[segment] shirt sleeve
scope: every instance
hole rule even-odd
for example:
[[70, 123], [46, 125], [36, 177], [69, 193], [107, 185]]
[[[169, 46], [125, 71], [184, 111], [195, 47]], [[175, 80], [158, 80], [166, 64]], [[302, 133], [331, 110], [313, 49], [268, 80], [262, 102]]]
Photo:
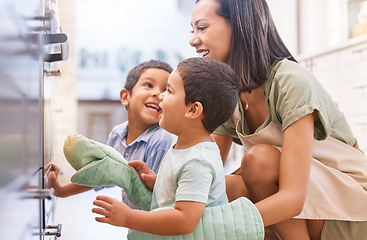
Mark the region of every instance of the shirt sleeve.
[[217, 128], [213, 133], [215, 134], [229, 136], [233, 137], [237, 137], [236, 131], [235, 130], [235, 126], [232, 118], [229, 119], [229, 120]]
[[[242, 145], [242, 143], [238, 135], [236, 130], [235, 117], [234, 117], [236, 113], [237, 110], [235, 110], [232, 117], [229, 119], [223, 124], [216, 129], [213, 133], [214, 134], [228, 136], [233, 138], [233, 142], [238, 143], [236, 144]], [[242, 110], [242, 104], [240, 100], [239, 99], [237, 108], [236, 109], [238, 108], [238, 114], [241, 115], [242, 113], [241, 108]], [[244, 128], [243, 123], [244, 125], [244, 123], [243, 119], [240, 119], [241, 128]]]
[[187, 162], [182, 168], [181, 174], [178, 175], [178, 187], [176, 193], [176, 201], [190, 201], [201, 202], [207, 204], [210, 190], [214, 177], [215, 172], [210, 164], [202, 160], [194, 159]]
[[233, 142], [238, 143], [236, 144], [242, 145], [241, 140], [240, 140], [236, 131], [235, 125], [233, 119], [234, 118], [230, 118], [229, 120], [217, 128], [213, 133], [214, 134], [222, 135], [231, 137], [233, 138]]
[[275, 103], [277, 111], [277, 116], [281, 119], [282, 125], [284, 130], [296, 121], [305, 116], [313, 112], [317, 107], [313, 101], [313, 97], [312, 88], [306, 78], [298, 76], [292, 73], [288, 73], [287, 75], [283, 74], [280, 81], [278, 79], [274, 79], [279, 81], [279, 88], [278, 95], [277, 99]]
[[327, 92], [316, 78], [309, 72], [298, 64], [289, 61], [283, 67], [279, 68], [273, 80], [269, 98], [272, 111], [273, 119], [276, 118], [282, 124], [283, 131], [295, 122], [303, 117], [316, 111], [320, 120], [315, 123], [314, 138], [320, 140], [324, 139], [332, 133], [331, 126], [335, 119], [338, 110], [335, 108], [334, 103]]

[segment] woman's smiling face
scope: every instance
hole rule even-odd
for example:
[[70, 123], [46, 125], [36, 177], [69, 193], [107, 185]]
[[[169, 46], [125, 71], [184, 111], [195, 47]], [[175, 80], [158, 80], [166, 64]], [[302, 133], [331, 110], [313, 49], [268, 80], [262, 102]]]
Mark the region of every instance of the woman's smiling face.
[[192, 12], [191, 23], [193, 30], [193, 34], [189, 42], [191, 46], [196, 48], [196, 51], [200, 56], [213, 58], [224, 62], [230, 64], [231, 31], [231, 27], [227, 20], [217, 14], [218, 2], [215, 0], [200, 0], [194, 7]]

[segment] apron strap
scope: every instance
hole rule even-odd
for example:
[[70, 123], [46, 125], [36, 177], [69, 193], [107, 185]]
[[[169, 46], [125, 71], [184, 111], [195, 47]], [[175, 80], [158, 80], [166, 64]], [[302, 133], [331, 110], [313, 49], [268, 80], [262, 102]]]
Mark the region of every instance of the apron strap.
[[239, 105], [238, 102], [234, 111], [233, 115], [232, 119], [233, 117], [233, 121], [235, 125], [236, 127], [238, 123], [239, 123], [240, 119]]

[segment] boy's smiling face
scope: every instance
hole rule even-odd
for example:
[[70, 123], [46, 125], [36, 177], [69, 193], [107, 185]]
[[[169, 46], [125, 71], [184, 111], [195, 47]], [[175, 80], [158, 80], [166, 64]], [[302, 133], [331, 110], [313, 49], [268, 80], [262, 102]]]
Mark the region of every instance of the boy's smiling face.
[[184, 83], [178, 71], [174, 70], [169, 77], [166, 91], [159, 96], [159, 100], [161, 101], [159, 105], [162, 109], [162, 114], [161, 112], [159, 123], [161, 127], [170, 132], [176, 135], [179, 135], [179, 129], [183, 126], [183, 122], [185, 118], [185, 114], [189, 108], [185, 103], [185, 96]]
[[149, 68], [144, 71], [139, 78], [136, 84], [133, 88], [130, 94], [125, 88], [121, 92], [121, 101], [128, 109], [129, 122], [134, 121], [135, 123], [139, 123], [145, 125], [149, 127], [159, 122], [159, 116], [162, 111], [159, 106], [159, 102], [158, 95], [165, 91], [167, 84], [167, 80], [169, 76], [169, 72], [161, 69], [153, 68]]

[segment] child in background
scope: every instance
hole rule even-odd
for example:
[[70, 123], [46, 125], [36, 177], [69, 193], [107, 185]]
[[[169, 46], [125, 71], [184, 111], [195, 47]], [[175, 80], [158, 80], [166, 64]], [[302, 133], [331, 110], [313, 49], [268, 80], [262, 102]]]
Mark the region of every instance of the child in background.
[[144, 163], [140, 161], [133, 161], [128, 164], [134, 167], [147, 187], [153, 191], [151, 210], [165, 208], [169, 209], [148, 212], [131, 209], [123, 203], [113, 198], [99, 195], [93, 203], [99, 208], [93, 208], [92, 212], [103, 215], [103, 217], [96, 217], [96, 221], [159, 235], [179, 235], [193, 232], [201, 217], [206, 206], [210, 207], [224, 204], [228, 202], [226, 194], [224, 172], [219, 149], [209, 134], [231, 117], [238, 100], [238, 91], [237, 78], [229, 66], [217, 60], [202, 58], [190, 58], [179, 63], [176, 70], [171, 73], [166, 91], [160, 95], [160, 106], [163, 111], [160, 117], [159, 123], [161, 127], [177, 136], [177, 144], [169, 150], [157, 175]]
[[[150, 60], [142, 63], [133, 68], [128, 74], [124, 88], [121, 90], [120, 95], [121, 102], [127, 109], [128, 120], [121, 124], [114, 127], [109, 136], [107, 145], [111, 146], [121, 153], [127, 161], [140, 160], [147, 164], [152, 171], [157, 172], [160, 166], [161, 161], [172, 144], [174, 136], [161, 128], [158, 123], [160, 115], [162, 111], [159, 105], [159, 101], [158, 97], [166, 88], [169, 75], [172, 71], [170, 65], [162, 61], [156, 60]], [[53, 167], [49, 173], [49, 178], [51, 185], [54, 189], [54, 195], [58, 197], [66, 197], [88, 191], [92, 189], [91, 187], [71, 183], [61, 187], [57, 177], [60, 170], [58, 166], [50, 162], [45, 168]], [[136, 207], [128, 201], [126, 195], [123, 190], [122, 200], [134, 209]], [[103, 187], [93, 187], [97, 191]]]

